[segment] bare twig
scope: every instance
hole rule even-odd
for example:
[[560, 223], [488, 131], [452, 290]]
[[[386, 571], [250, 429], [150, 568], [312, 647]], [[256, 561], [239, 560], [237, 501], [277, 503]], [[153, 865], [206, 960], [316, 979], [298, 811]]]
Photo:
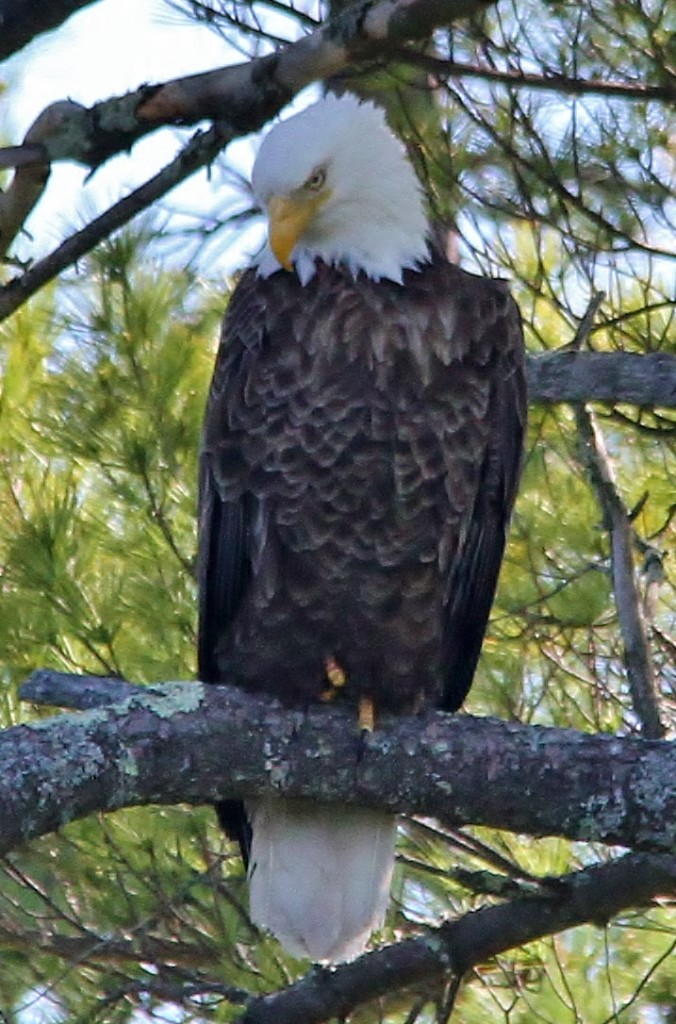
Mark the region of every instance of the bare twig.
[[604, 292], [600, 291], [593, 294], [591, 297], [586, 310], [579, 322], [574, 336], [572, 342], [563, 348], [579, 351], [587, 344], [594, 322], [597, 313], [606, 296]]
[[[486, 107], [485, 115], [471, 100], [459, 84], [452, 92], [453, 97], [468, 117], [493, 140], [497, 148], [508, 158], [516, 175], [526, 174], [531, 175], [560, 199], [565, 208], [577, 211], [594, 226], [623, 246], [617, 250], [631, 249], [670, 259], [676, 258], [673, 248], [652, 245], [614, 223], [605, 214], [585, 202], [582, 194], [559, 176], [545, 137], [538, 133], [530, 118], [520, 109], [519, 124], [532, 146], [528, 157], [520, 150], [515, 127], [510, 137], [499, 132], [490, 106]], [[518, 97], [514, 97], [514, 106], [518, 108]], [[528, 196], [528, 190], [523, 188], [524, 196]]]
[[575, 409], [582, 459], [603, 514], [604, 524], [610, 535], [613, 589], [624, 648], [624, 658], [633, 709], [641, 724], [642, 734], [648, 738], [661, 738], [666, 734], [660, 718], [651, 656], [642, 608], [641, 596], [637, 585], [632, 546], [632, 529], [629, 515], [620, 496], [602, 435], [590, 412], [581, 404]]
[[441, 81], [453, 77], [472, 78], [500, 83], [513, 87], [549, 91], [570, 95], [600, 95], [642, 101], [653, 100], [676, 101], [676, 84], [668, 79], [661, 85], [651, 85], [640, 82], [622, 82], [572, 77], [557, 72], [546, 72], [541, 75], [514, 70], [501, 70], [488, 66], [448, 60], [422, 52], [399, 48], [393, 54], [398, 59], [422, 68], [433, 74]]
[[0, 321], [7, 317], [49, 281], [78, 260], [114, 231], [126, 224], [138, 213], [163, 196], [199, 168], [209, 164], [232, 137], [216, 126], [204, 133], [199, 133], [185, 146], [174, 160], [155, 176], [111, 207], [61, 244], [46, 257], [35, 264], [21, 276], [14, 279], [0, 290]]

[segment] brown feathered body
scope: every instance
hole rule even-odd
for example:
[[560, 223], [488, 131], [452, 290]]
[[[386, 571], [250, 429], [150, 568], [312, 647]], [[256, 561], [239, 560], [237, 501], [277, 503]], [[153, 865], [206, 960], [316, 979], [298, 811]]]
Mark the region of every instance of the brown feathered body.
[[[309, 283], [283, 270], [263, 279], [250, 269], [237, 284], [226, 317], [205, 419], [200, 487], [200, 677], [209, 682], [229, 681], [300, 707], [320, 701], [327, 690], [327, 664], [337, 663], [346, 675], [335, 699], [357, 706], [360, 696], [372, 697], [376, 707], [406, 714], [430, 707], [457, 710], [471, 685], [494, 594], [518, 478], [525, 413], [522, 336], [519, 315], [504, 283], [471, 276], [438, 254], [417, 270], [404, 270], [402, 284], [319, 263]], [[247, 807], [230, 800], [218, 806], [222, 825], [237, 838], [250, 865], [252, 917], [275, 932], [292, 952], [318, 960], [344, 959], [357, 953], [384, 916], [394, 858], [394, 818], [383, 813], [265, 800]]]
[[200, 535], [202, 598], [201, 662], [205, 679], [233, 679], [250, 690], [270, 692], [290, 703], [317, 702], [327, 687], [326, 661], [333, 658], [347, 673], [341, 698], [355, 703], [362, 694], [373, 697], [377, 707], [405, 713], [431, 706], [456, 710], [471, 684], [497, 580], [518, 473], [524, 414], [521, 331], [518, 314], [504, 284], [472, 276], [438, 257], [419, 271], [406, 271], [403, 286], [322, 265], [307, 286], [285, 271], [261, 280], [253, 270], [244, 275], [231, 299], [211, 390], [203, 442]]

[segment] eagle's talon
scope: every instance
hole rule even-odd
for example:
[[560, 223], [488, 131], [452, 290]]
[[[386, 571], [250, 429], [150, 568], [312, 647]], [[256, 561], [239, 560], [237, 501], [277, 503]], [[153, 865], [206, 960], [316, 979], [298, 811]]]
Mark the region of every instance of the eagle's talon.
[[[259, 264], [245, 273], [229, 304], [203, 431], [204, 476], [200, 494], [200, 678], [215, 683], [224, 676], [274, 694], [287, 688], [291, 703], [339, 702], [347, 690], [352, 716], [357, 702], [359, 731], [351, 730], [359, 762], [376, 754], [374, 701], [399, 714], [426, 703], [457, 707], [469, 688], [484, 631], [517, 482], [526, 403], [520, 318], [504, 286], [468, 275], [428, 243], [425, 213], [413, 169], [378, 109], [351, 96], [327, 98], [273, 129], [258, 153], [252, 190], [269, 215], [269, 246]], [[286, 800], [284, 793], [247, 804], [225, 801], [218, 810], [228, 832], [235, 831], [249, 869], [251, 919], [276, 934], [290, 954], [321, 962], [353, 959], [383, 920], [394, 862], [395, 821], [390, 812]], [[316, 912], [324, 901], [328, 873], [332, 890], [326, 914]], [[420, 404], [421, 380], [430, 404]], [[348, 674], [334, 655], [349, 661]]]
[[359, 700], [359, 704], [358, 721], [360, 732], [365, 733], [370, 733], [374, 731], [375, 727], [375, 705], [372, 697], [368, 696], [362, 696]]
[[324, 666], [325, 674], [332, 688], [337, 689], [345, 685], [347, 677], [345, 671], [334, 657], [327, 657], [324, 661]]

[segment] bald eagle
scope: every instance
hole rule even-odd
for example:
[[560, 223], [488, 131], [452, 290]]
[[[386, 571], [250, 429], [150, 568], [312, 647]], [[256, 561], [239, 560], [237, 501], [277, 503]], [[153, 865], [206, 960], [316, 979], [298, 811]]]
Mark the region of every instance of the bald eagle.
[[[268, 242], [256, 264], [243, 274], [229, 302], [206, 412], [201, 457], [199, 511], [199, 678], [212, 683], [227, 681], [301, 707], [332, 700], [352, 705], [366, 729], [379, 709], [406, 715], [431, 707], [456, 711], [470, 688], [493, 599], [519, 472], [525, 414], [523, 346], [519, 315], [504, 283], [471, 275], [452, 264], [431, 244], [421, 194], [405, 152], [375, 105], [330, 96], [272, 129], [261, 146], [252, 174], [253, 191], [269, 218]], [[238, 840], [249, 872], [251, 918], [274, 933], [291, 953], [318, 961], [347, 959], [360, 952], [385, 915], [394, 860], [395, 820], [389, 813], [264, 797], [246, 805], [229, 800], [218, 806], [222, 826]]]

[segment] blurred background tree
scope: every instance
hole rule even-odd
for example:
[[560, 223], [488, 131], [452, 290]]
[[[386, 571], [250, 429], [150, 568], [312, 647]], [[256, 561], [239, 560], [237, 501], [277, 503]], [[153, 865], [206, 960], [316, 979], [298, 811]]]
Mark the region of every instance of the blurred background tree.
[[[217, 256], [255, 214], [240, 191], [232, 220], [205, 215], [201, 230], [152, 216], [104, 242], [73, 271], [47, 286], [0, 325], [0, 694], [4, 726], [40, 713], [19, 705], [16, 688], [36, 666], [120, 675], [138, 682], [192, 677], [195, 664], [194, 518], [197, 444], [205, 396], [228, 285], [213, 268]], [[523, 313], [529, 350], [535, 355], [559, 350], [676, 355], [674, 266], [675, 10], [666, 1], [636, 0], [582, 4], [541, 0], [500, 0], [415, 47], [400, 47], [332, 82], [384, 99], [413, 156], [452, 256], [475, 272], [508, 277]], [[531, 723], [626, 734], [663, 735], [674, 719], [676, 599], [672, 569], [676, 506], [675, 399], [670, 408], [634, 406], [619, 385], [614, 400], [592, 406], [549, 401], [532, 404], [525, 471], [497, 601], [467, 711]], [[6, 858], [0, 878], [0, 1007], [5, 1021], [229, 1021], [237, 1018], [247, 997], [281, 987], [306, 970], [248, 924], [243, 870], [206, 809], [148, 809], [121, 812], [70, 826]], [[676, 1021], [676, 922], [671, 899], [627, 913], [604, 927], [584, 926], [501, 956], [473, 972], [459, 992], [415, 991], [365, 1006], [352, 1020], [431, 1024], [436, 1021], [661, 1024]], [[402, 823], [393, 905], [381, 941], [388, 942], [613, 855], [607, 847], [472, 829], [452, 833], [422, 819]], [[329, 12], [322, 7], [275, 0], [179, 0], [169, 5], [255, 57], [314, 29]], [[625, 612], [634, 612], [646, 644], [636, 652]], [[225, 155], [214, 173], [236, 180]], [[633, 564], [617, 557], [623, 537]]]

